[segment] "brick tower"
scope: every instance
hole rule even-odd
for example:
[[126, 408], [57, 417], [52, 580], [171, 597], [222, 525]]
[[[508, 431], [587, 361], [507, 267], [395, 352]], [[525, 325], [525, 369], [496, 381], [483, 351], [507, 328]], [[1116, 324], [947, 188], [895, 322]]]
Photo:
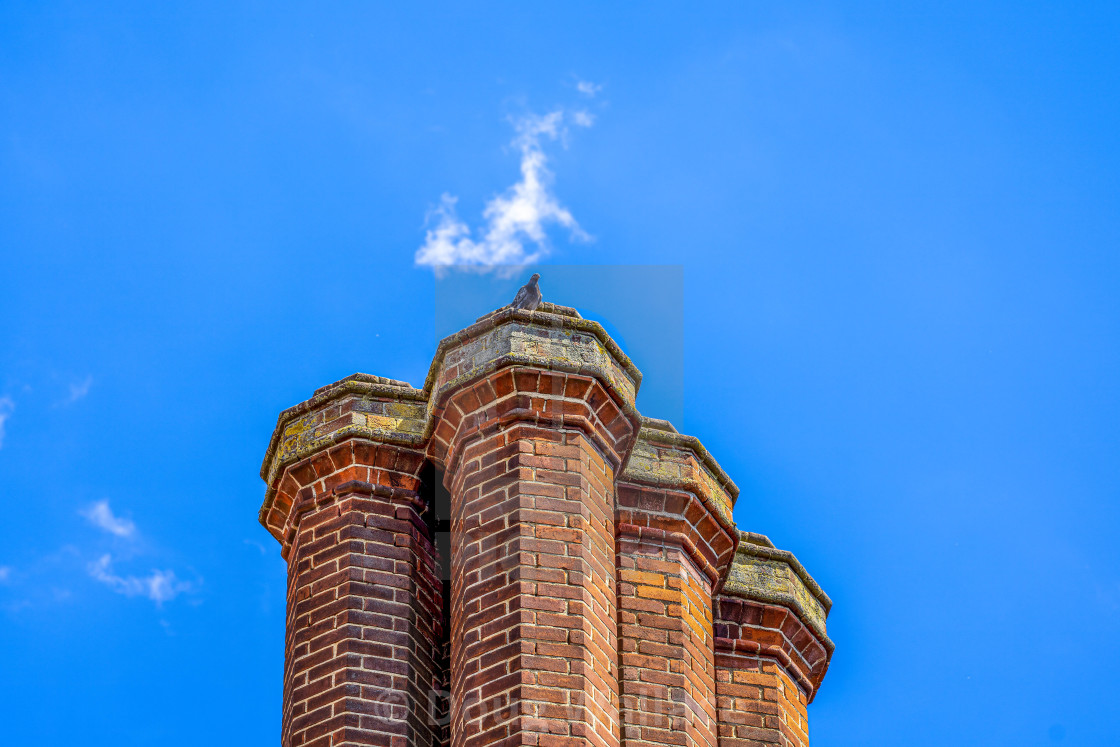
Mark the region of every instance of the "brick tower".
[[423, 388], [359, 373], [316, 391], [311, 399], [281, 413], [261, 470], [267, 489], [259, 520], [280, 543], [288, 572], [282, 739], [284, 746], [383, 745], [402, 747], [509, 745], [624, 747], [674, 746], [808, 745], [806, 709], [825, 675], [833, 648], [824, 626], [831, 602], [791, 553], [776, 549], [765, 536], [738, 531], [731, 514], [739, 490], [696, 438], [680, 434], [667, 422], [642, 417], [633, 406], [642, 375], [601, 326], [569, 308], [544, 303], [535, 311], [501, 308], [440, 343]]

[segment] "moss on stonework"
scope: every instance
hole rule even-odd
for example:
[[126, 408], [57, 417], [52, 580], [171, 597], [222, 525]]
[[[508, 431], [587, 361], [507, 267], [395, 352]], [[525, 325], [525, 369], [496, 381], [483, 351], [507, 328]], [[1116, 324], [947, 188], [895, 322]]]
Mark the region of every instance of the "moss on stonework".
[[832, 604], [830, 599], [791, 552], [776, 549], [766, 536], [740, 531], [739, 544], [727, 578], [720, 592], [725, 595], [785, 606], [798, 614], [799, 618], [819, 636], [830, 653], [834, 648], [826, 633], [826, 619]]
[[450, 393], [505, 367], [517, 366], [591, 377], [613, 392], [625, 415], [641, 427], [622, 477], [633, 481], [673, 487], [692, 492], [710, 505], [722, 524], [734, 530], [731, 511], [739, 490], [696, 438], [680, 435], [668, 422], [640, 417], [633, 405], [643, 375], [597, 322], [583, 319], [574, 309], [544, 303], [533, 313], [506, 307], [481, 317], [476, 323], [440, 342], [422, 390], [400, 381], [358, 373], [317, 390], [311, 399], [285, 411], [280, 416], [260, 473], [268, 485], [260, 516], [267, 516], [279, 476], [286, 467], [344, 439], [353, 437], [423, 449], [437, 424], [432, 415]]
[[[599, 323], [584, 319], [573, 309], [544, 303], [535, 311], [527, 311], [504, 307], [481, 318], [474, 324], [446, 338], [439, 343], [434, 359], [423, 389], [430, 393], [436, 388], [435, 383], [440, 372], [455, 365], [445, 360], [446, 355], [463, 344], [487, 334], [490, 330], [514, 323], [515, 327], [528, 330], [543, 331], [553, 330], [566, 332], [574, 342], [584, 343], [584, 339], [574, 340], [577, 334], [596, 341], [601, 347], [601, 354], [611, 361], [629, 381], [634, 393], [638, 389], [642, 375], [629, 358], [610, 337]], [[548, 365], [549, 358], [541, 358], [544, 368], [564, 369]], [[632, 393], [628, 401], [634, 401]]]
[[678, 433], [668, 421], [643, 418], [640, 432], [622, 476], [627, 481], [680, 489], [694, 493], [712, 507], [724, 525], [733, 528], [732, 508], [740, 490], [710, 455], [697, 438]]
[[594, 377], [616, 394], [628, 416], [635, 420], [639, 417], [633, 405], [642, 374], [598, 323], [583, 319], [574, 309], [545, 303], [532, 312], [505, 307], [480, 318], [478, 322], [440, 342], [423, 389], [416, 389], [405, 382], [358, 373], [316, 390], [312, 398], [281, 413], [262, 465], [261, 475], [268, 485], [261, 511], [262, 522], [274, 499], [276, 480], [286, 467], [346, 438], [357, 437], [374, 441], [423, 448], [436, 425], [430, 413], [441, 401], [444, 394], [507, 366], [521, 366]]
[[632, 407], [637, 391], [636, 381], [596, 337], [561, 327], [543, 326], [528, 326], [507, 323], [481, 331], [477, 336], [463, 341], [457, 346], [446, 350], [434, 375], [430, 375], [428, 381], [432, 389], [428, 410], [434, 409], [441, 400], [444, 392], [457, 389], [506, 365], [517, 364], [532, 368], [579, 374], [597, 378], [624, 402]]

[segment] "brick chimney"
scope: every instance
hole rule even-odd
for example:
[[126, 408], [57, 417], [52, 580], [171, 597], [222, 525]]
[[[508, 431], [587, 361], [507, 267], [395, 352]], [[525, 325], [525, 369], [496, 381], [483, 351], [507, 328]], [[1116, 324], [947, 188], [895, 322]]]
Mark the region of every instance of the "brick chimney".
[[629, 747], [652, 745], [808, 745], [806, 711], [824, 675], [834, 646], [824, 630], [830, 601], [795, 558], [757, 534], [739, 532], [731, 516], [738, 489], [696, 438], [679, 434], [669, 423], [642, 417], [633, 406], [642, 375], [600, 325], [565, 307], [544, 303], [535, 312], [501, 308], [440, 343], [424, 387], [358, 373], [317, 391], [311, 399], [281, 413], [261, 470], [267, 489], [259, 520], [280, 543], [289, 568], [282, 733], [284, 747], [351, 745], [406, 747], [506, 745]]

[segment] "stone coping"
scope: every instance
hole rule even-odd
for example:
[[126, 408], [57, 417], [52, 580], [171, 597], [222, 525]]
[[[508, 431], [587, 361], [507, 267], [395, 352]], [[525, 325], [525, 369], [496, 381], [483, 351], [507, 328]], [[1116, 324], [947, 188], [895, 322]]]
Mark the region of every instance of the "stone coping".
[[[362, 373], [356, 373], [316, 390], [311, 398], [285, 410], [280, 413], [261, 467], [261, 479], [269, 480], [269, 465], [279, 443], [285, 425], [292, 420], [346, 394], [363, 394], [388, 399], [428, 403], [443, 360], [448, 350], [511, 321], [519, 321], [546, 327], [572, 329], [594, 335], [627, 374], [637, 391], [642, 375], [630, 359], [613, 340], [599, 323], [583, 319], [575, 309], [542, 302], [537, 311], [529, 312], [507, 306], [489, 313], [467, 328], [444, 339], [439, 343], [423, 388], [419, 389], [406, 382]], [[533, 364], [530, 360], [521, 361], [512, 356], [504, 356], [499, 360], [502, 365]], [[416, 438], [405, 438], [401, 443], [416, 444]], [[424, 432], [423, 437], [430, 436], [431, 423]]]
[[586, 333], [595, 336], [614, 360], [625, 372], [633, 384], [636, 393], [640, 386], [642, 375], [636, 366], [598, 322], [584, 319], [573, 309], [542, 303], [537, 311], [526, 311], [506, 306], [482, 317], [470, 326], [445, 338], [439, 343], [423, 387], [424, 392], [431, 394], [448, 351], [511, 321], [519, 321], [531, 325], [569, 330]]
[[793, 610], [819, 636], [829, 652], [835, 649], [827, 635], [825, 621], [832, 605], [831, 600], [791, 552], [778, 549], [765, 535], [740, 531], [738, 547], [727, 578], [720, 593], [724, 595], [781, 605]]
[[[595, 364], [565, 360], [547, 361], [515, 353], [498, 356], [484, 365], [442, 385], [439, 392], [434, 391], [445, 358], [449, 351], [507, 324], [520, 323], [524, 326], [582, 333], [595, 339], [633, 389], [624, 393], [621, 400], [631, 399], [640, 385], [642, 374], [599, 323], [584, 319], [575, 309], [543, 302], [536, 311], [525, 311], [506, 306], [481, 317], [472, 325], [444, 339], [439, 343], [423, 388], [416, 388], [406, 382], [361, 373], [357, 373], [316, 390], [311, 398], [281, 412], [262, 463], [260, 475], [267, 485], [261, 516], [266, 516], [276, 492], [273, 482], [283, 468], [326, 446], [354, 437], [422, 449], [430, 438], [436, 424], [430, 415], [442, 393], [500, 368], [521, 365], [533, 368], [545, 368], [592, 376], [613, 388], [609, 373]], [[276, 463], [277, 453], [289, 427], [300, 429], [311, 426], [296, 421], [348, 395], [399, 403], [407, 410], [419, 405], [427, 412], [412, 427], [396, 432], [389, 419], [375, 427], [358, 422], [340, 425], [320, 438], [310, 438], [283, 457], [283, 464]], [[622, 401], [623, 410], [636, 419], [637, 413], [630, 401]]]
[[[428, 399], [424, 391], [416, 389], [407, 383], [361, 373], [357, 373], [328, 385], [317, 389], [311, 398], [281, 412], [274, 430], [261, 467], [261, 476], [267, 483], [270, 479], [269, 468], [286, 426], [292, 421], [301, 416], [311, 412], [332, 401], [343, 397], [348, 394], [367, 395], [385, 399], [425, 403]], [[416, 445], [417, 441], [413, 439], [401, 439], [402, 444]], [[360, 435], [348, 432], [347, 435]], [[304, 454], [293, 459], [303, 458]]]
[[[261, 476], [268, 485], [261, 515], [266, 515], [275, 496], [273, 482], [284, 466], [295, 462], [326, 446], [355, 437], [421, 449], [430, 438], [436, 423], [430, 415], [440, 393], [434, 392], [444, 360], [449, 351], [509, 323], [579, 332], [594, 336], [637, 390], [643, 375], [599, 323], [585, 319], [573, 308], [543, 302], [537, 310], [532, 312], [503, 307], [482, 316], [475, 323], [440, 341], [422, 390], [402, 381], [358, 372], [314, 391], [311, 398], [280, 413], [261, 467]], [[397, 409], [409, 411], [407, 427], [392, 427], [393, 419], [383, 418], [376, 427], [361, 420], [340, 425], [322, 437], [296, 441], [297, 447], [284, 454], [282, 465], [276, 462], [278, 451], [288, 429], [314, 428], [299, 419], [349, 395], [398, 404]], [[669, 421], [642, 416], [638, 438], [650, 445], [673, 448], [692, 453], [711, 482], [724, 491], [730, 504], [725, 512], [729, 517], [740, 490], [697, 438], [679, 433]], [[441, 393], [456, 388], [467, 380], [500, 368], [521, 365], [540, 368], [542, 361], [515, 354], [504, 354], [440, 387]], [[618, 477], [636, 482], [706, 492], [701, 485], [685, 485], [678, 479], [649, 472], [625, 469]], [[574, 372], [609, 380], [609, 375], [594, 368]], [[569, 360], [557, 360], [553, 369], [573, 368]], [[623, 408], [630, 416], [639, 415], [630, 402], [622, 402]]]
[[[639, 439], [648, 443], [660, 444], [690, 451], [696, 456], [698, 461], [711, 475], [716, 482], [728, 495], [733, 506], [737, 500], [740, 491], [738, 487], [706, 449], [698, 438], [679, 433], [670, 421], [642, 416]], [[643, 483], [649, 482], [651, 477], [633, 472], [628, 469], [623, 472], [624, 479]]]

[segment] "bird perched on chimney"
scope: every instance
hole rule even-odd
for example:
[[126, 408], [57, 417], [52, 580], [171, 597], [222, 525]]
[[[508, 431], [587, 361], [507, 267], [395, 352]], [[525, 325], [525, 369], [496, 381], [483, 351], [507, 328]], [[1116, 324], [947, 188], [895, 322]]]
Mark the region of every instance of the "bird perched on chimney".
[[535, 273], [531, 277], [528, 283], [519, 289], [512, 303], [512, 308], [533, 311], [537, 309], [542, 300], [542, 294], [538, 286], [538, 282], [540, 275]]

